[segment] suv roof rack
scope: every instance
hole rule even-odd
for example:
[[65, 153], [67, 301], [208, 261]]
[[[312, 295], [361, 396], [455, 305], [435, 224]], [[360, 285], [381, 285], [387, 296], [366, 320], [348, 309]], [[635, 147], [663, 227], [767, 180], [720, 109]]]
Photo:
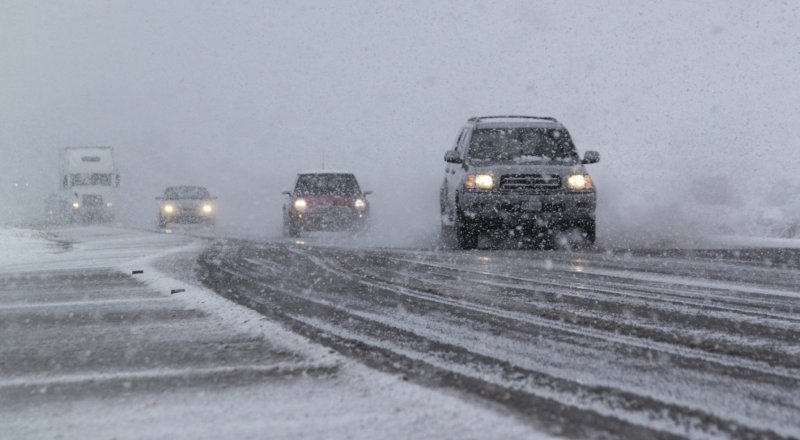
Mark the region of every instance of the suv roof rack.
[[526, 116], [520, 115], [499, 115], [497, 116], [481, 116], [469, 118], [467, 122], [479, 122], [485, 119], [498, 119], [502, 118], [521, 119], [530, 119], [543, 120], [555, 122], [559, 122], [555, 118], [551, 117]]

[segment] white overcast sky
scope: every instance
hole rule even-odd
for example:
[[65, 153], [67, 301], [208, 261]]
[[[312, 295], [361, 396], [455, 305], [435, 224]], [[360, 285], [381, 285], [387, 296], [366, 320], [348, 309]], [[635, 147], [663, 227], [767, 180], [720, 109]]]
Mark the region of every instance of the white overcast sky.
[[422, 233], [436, 226], [443, 155], [466, 118], [473, 115], [516, 113], [555, 116], [566, 124], [581, 151], [599, 149], [603, 161], [591, 169], [601, 190], [601, 217], [609, 223], [622, 221], [621, 213], [653, 203], [666, 210], [687, 197], [687, 187], [700, 176], [716, 176], [758, 187], [740, 203], [750, 204], [775, 181], [796, 181], [800, 132], [800, 3], [792, 2], [470, 1], [0, 1], [0, 148], [4, 179], [31, 179], [44, 193], [56, 189], [56, 150], [64, 145], [114, 145], [122, 172], [128, 217], [133, 223], [153, 220], [153, 196], [168, 183], [203, 183], [219, 195], [231, 223], [267, 229], [279, 221], [281, 193], [297, 170], [320, 167], [324, 151], [327, 166], [355, 171], [366, 188], [375, 190], [374, 206], [385, 218], [412, 217], [403, 227]]

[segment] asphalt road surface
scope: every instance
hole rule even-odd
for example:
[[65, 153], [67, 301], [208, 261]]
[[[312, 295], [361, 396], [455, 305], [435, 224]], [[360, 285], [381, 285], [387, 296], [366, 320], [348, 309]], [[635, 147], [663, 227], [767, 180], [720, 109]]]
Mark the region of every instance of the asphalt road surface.
[[300, 240], [267, 242], [219, 240], [200, 256], [198, 274], [206, 286], [281, 323], [299, 333], [380, 370], [403, 375], [411, 382], [452, 390], [491, 402], [551, 432], [569, 437], [622, 436], [633, 438], [718, 437], [756, 438], [800, 436], [800, 252], [796, 250], [654, 251], [631, 252], [593, 251], [580, 252], [496, 250], [473, 251], [372, 249], [320, 245]]
[[197, 285], [194, 275], [197, 256], [210, 241], [202, 238], [98, 226], [53, 229], [48, 231], [0, 231], [0, 243], [13, 251], [0, 256], [0, 305], [0, 439], [85, 438], [114, 439], [325, 438], [329, 439], [416, 438], [547, 438], [528, 422], [476, 400], [407, 382], [399, 375], [376, 372], [292, 333], [255, 312], [232, 303]]

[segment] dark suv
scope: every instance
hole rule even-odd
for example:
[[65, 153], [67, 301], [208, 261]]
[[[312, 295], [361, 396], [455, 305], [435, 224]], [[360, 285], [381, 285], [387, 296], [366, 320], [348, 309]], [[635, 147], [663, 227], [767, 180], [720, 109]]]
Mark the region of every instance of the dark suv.
[[356, 231], [366, 229], [369, 215], [369, 204], [366, 198], [372, 191], [362, 191], [353, 173], [321, 171], [298, 174], [293, 191], [282, 192], [289, 197], [283, 208], [284, 224], [284, 235], [295, 237], [302, 231], [321, 230], [347, 230]]
[[445, 154], [446, 170], [440, 193], [441, 216], [443, 236], [455, 236], [458, 247], [464, 249], [476, 248], [480, 233], [494, 229], [507, 229], [534, 236], [546, 232], [550, 236], [559, 231], [578, 230], [585, 243], [594, 243], [596, 196], [594, 185], [584, 165], [599, 162], [599, 152], [587, 151], [583, 159], [580, 158], [566, 128], [554, 118], [525, 116], [487, 116], [470, 118], [459, 134], [454, 148]]

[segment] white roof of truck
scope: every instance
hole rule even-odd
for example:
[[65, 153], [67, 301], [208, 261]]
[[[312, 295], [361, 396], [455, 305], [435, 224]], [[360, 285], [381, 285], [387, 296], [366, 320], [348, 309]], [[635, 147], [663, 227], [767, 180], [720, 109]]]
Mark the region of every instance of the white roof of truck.
[[70, 173], [109, 173], [115, 171], [113, 160], [113, 149], [110, 147], [66, 147], [63, 152], [63, 164]]

